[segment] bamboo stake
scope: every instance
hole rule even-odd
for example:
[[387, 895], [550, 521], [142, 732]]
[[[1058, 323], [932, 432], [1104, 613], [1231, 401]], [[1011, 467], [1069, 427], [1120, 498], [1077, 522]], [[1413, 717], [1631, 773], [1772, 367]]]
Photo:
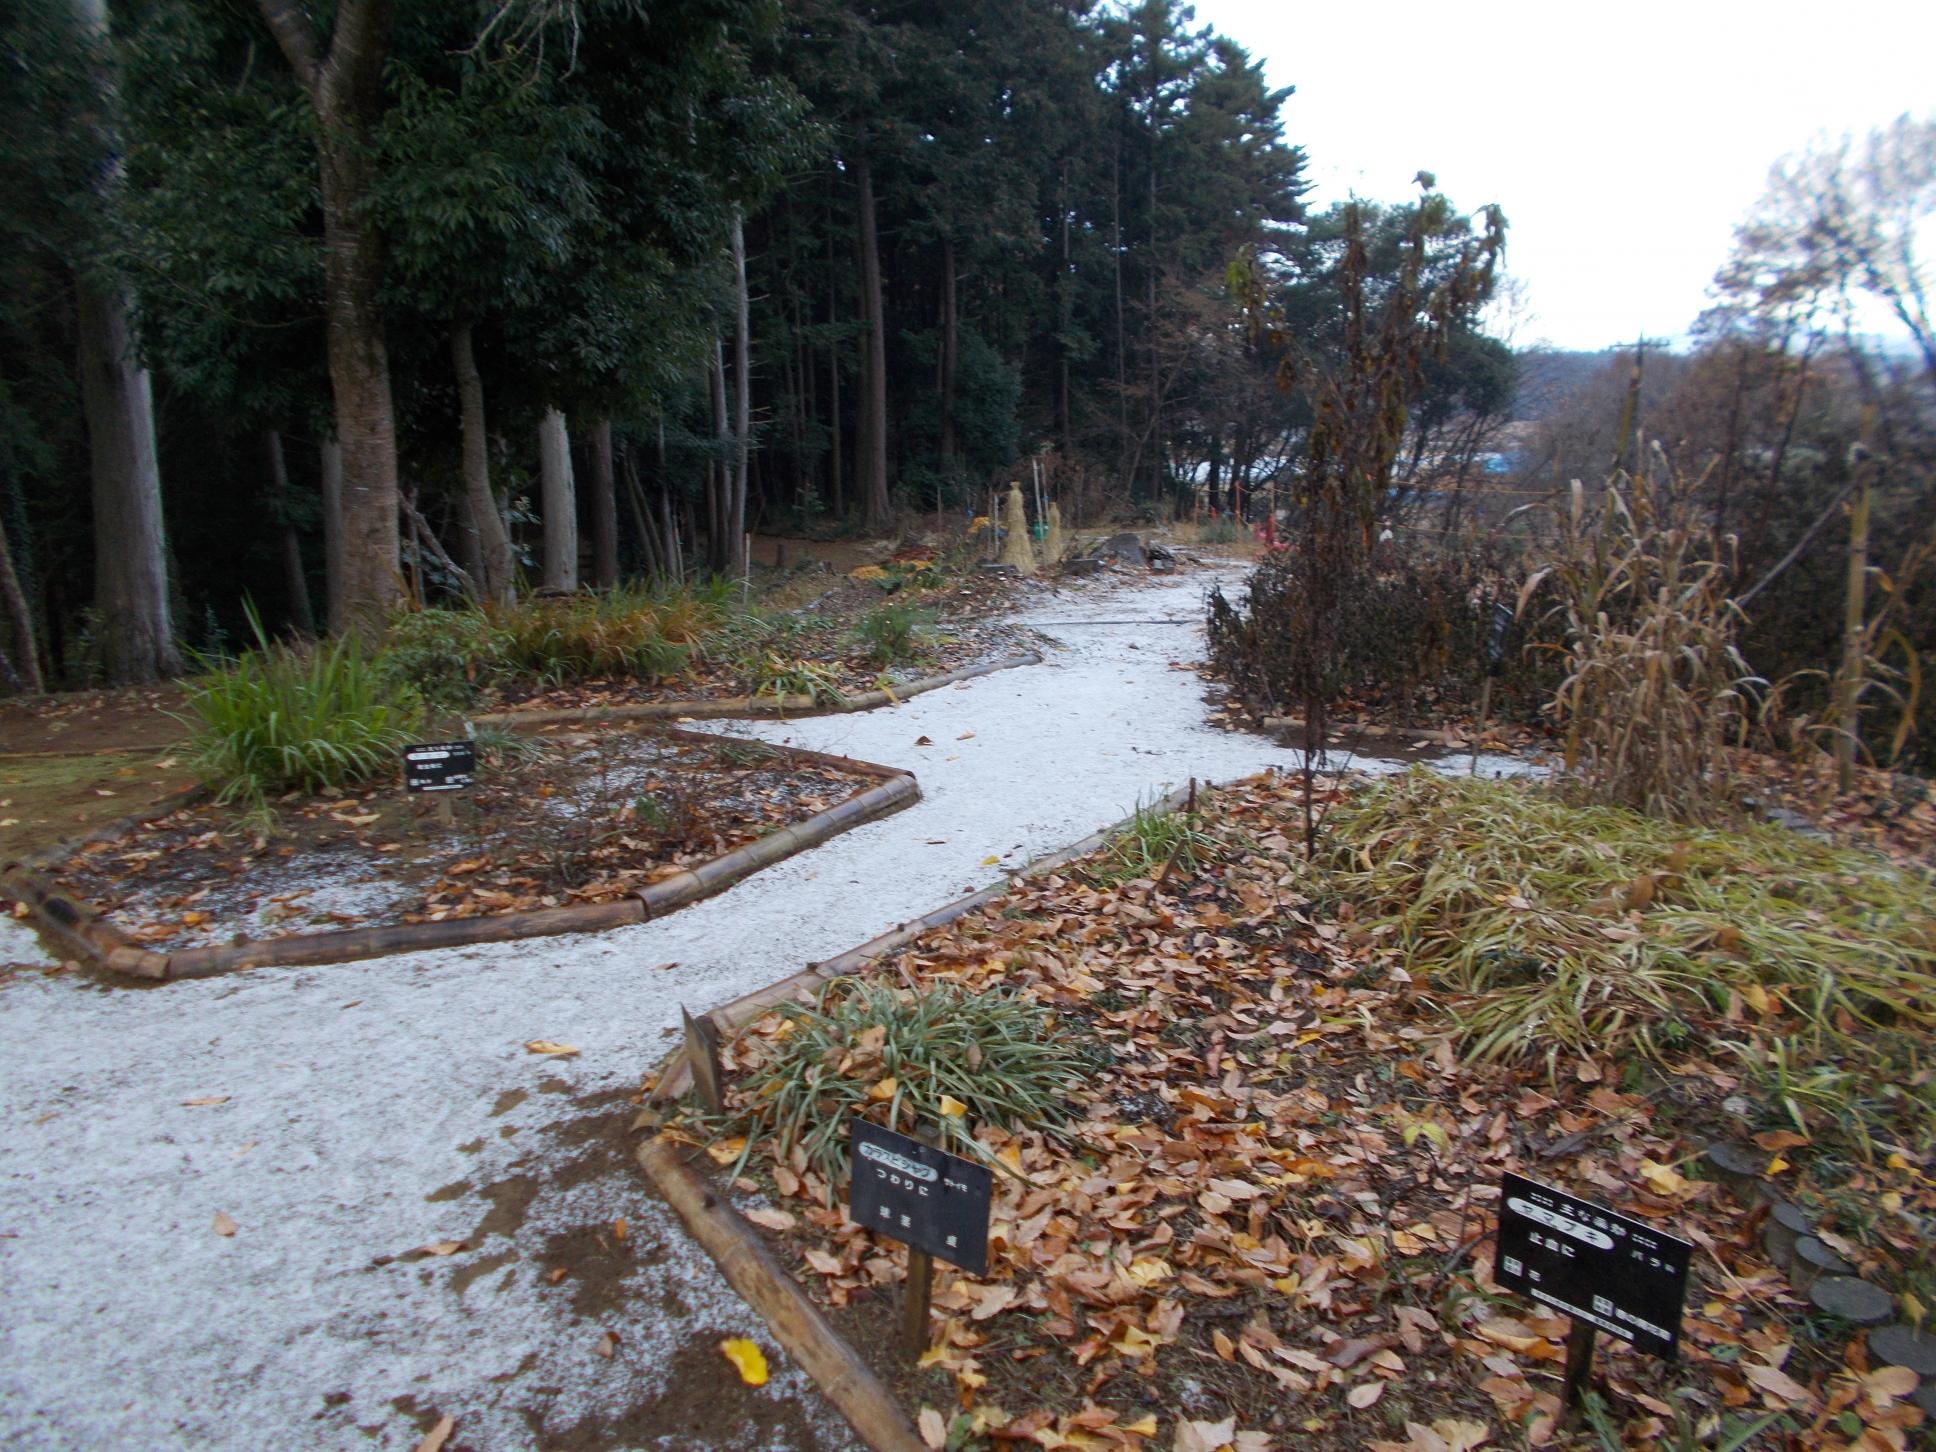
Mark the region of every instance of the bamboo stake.
[[1836, 680], [1834, 753], [1838, 790], [1846, 794], [1853, 788], [1853, 770], [1860, 728], [1858, 712], [1864, 681], [1864, 636], [1866, 583], [1874, 458], [1866, 442], [1872, 436], [1875, 412], [1872, 405], [1863, 411], [1862, 438], [1850, 451], [1857, 482], [1851, 508], [1851, 522], [1848, 552], [1842, 663]]

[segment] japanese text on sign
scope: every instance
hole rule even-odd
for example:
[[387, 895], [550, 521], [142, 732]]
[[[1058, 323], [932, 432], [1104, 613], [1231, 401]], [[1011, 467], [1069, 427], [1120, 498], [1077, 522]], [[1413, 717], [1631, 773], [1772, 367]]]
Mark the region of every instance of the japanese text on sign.
[[988, 1222], [993, 1179], [989, 1169], [857, 1118], [852, 1123], [850, 1215], [854, 1221], [978, 1275], [986, 1272]]
[[1665, 1359], [1675, 1358], [1692, 1246], [1645, 1223], [1509, 1173], [1504, 1178], [1494, 1269], [1495, 1281]]

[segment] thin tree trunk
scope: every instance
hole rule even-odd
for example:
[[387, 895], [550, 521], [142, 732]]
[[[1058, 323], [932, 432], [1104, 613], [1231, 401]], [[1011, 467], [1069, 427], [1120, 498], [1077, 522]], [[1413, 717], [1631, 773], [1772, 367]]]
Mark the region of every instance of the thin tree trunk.
[[279, 431], [271, 429], [264, 432], [264, 446], [271, 479], [271, 496], [273, 512], [279, 518], [287, 595], [291, 619], [296, 629], [305, 636], [315, 636], [316, 626], [302, 556], [299, 533], [289, 514], [292, 495], [287, 471], [283, 442]]
[[3, 517], [0, 517], [0, 603], [4, 603], [10, 622], [13, 653], [17, 658], [15, 669], [24, 690], [31, 694], [40, 694], [44, 689], [30, 611], [15, 568]]
[[101, 618], [100, 636], [107, 679], [114, 684], [147, 682], [181, 669], [170, 620], [162, 507], [149, 374], [134, 357], [124, 296], [83, 277], [78, 282], [79, 365], [90, 450], [95, 544], [95, 607]]
[[341, 447], [332, 435], [322, 440], [319, 451], [319, 473], [325, 557], [325, 593], [329, 627], [333, 632], [345, 628], [347, 611], [347, 587], [345, 577], [345, 547], [342, 523], [343, 468]]
[[886, 377], [884, 309], [871, 162], [863, 155], [853, 160], [859, 196], [859, 235], [863, 313], [866, 330], [858, 447], [858, 486], [863, 516], [863, 528], [870, 534], [884, 534], [891, 522], [891, 504], [888, 491], [886, 451]]
[[659, 545], [638, 472], [634, 449], [628, 448], [624, 455], [623, 475], [626, 483], [626, 498], [633, 525], [640, 542], [640, 550], [648, 577], [662, 580], [666, 575], [664, 552]]
[[589, 441], [590, 475], [588, 501], [591, 519], [593, 584], [596, 589], [608, 590], [617, 586], [619, 579], [617, 513], [611, 421], [607, 417], [594, 424]]
[[1872, 450], [1875, 409], [1865, 409], [1860, 457], [1854, 465], [1857, 479], [1850, 517], [1842, 659], [1836, 680], [1834, 757], [1836, 765], [1838, 790], [1846, 794], [1852, 789], [1854, 767], [1860, 736], [1859, 712], [1866, 665], [1865, 652], [1866, 586], [1872, 487], [1875, 468]]
[[1061, 267], [1057, 284], [1058, 322], [1058, 424], [1062, 451], [1066, 458], [1072, 453], [1069, 348], [1069, 339], [1072, 323], [1072, 293], [1070, 224], [1068, 194], [1068, 161], [1062, 163], [1059, 202], [1061, 229]]
[[508, 605], [515, 599], [515, 567], [508, 531], [490, 481], [489, 446], [481, 375], [475, 363], [470, 322], [458, 322], [451, 329], [450, 348], [460, 402], [461, 453], [468, 531], [475, 541], [475, 556], [478, 568], [474, 587], [481, 603]]
[[[118, 281], [77, 271], [79, 370], [90, 450], [95, 562], [95, 608], [100, 614], [103, 661], [110, 684], [148, 682], [181, 669], [169, 614], [165, 539], [150, 376], [135, 354], [128, 294]], [[72, 0], [78, 26], [105, 49], [108, 42], [107, 0]], [[110, 203], [123, 178], [119, 156], [102, 155], [94, 186]], [[96, 77], [103, 105], [110, 105], [116, 89], [111, 69], [104, 64]]]
[[956, 441], [955, 436], [954, 403], [958, 361], [958, 331], [956, 259], [953, 238], [944, 238], [943, 249], [942, 345], [940, 351], [940, 402], [941, 406], [940, 461], [944, 474], [951, 473], [955, 466]]
[[382, 244], [362, 213], [376, 173], [372, 133], [385, 103], [381, 80], [393, 16], [393, 0], [342, 0], [335, 9], [332, 39], [326, 54], [320, 54], [315, 27], [297, 0], [257, 0], [264, 19], [308, 97], [315, 114], [325, 246], [325, 314], [336, 431], [342, 454], [340, 599], [331, 599], [332, 624], [369, 632], [377, 629], [400, 587], [398, 462], [389, 368], [380, 293], [383, 271]]
[[730, 426], [725, 378], [723, 343], [715, 337], [710, 383], [715, 443], [714, 458], [709, 462], [707, 491], [708, 517], [707, 566], [716, 573], [728, 573], [731, 563], [731, 551], [725, 535], [730, 526]]
[[[845, 517], [842, 437], [843, 426], [840, 381], [839, 340], [830, 337], [828, 351], [830, 398], [830, 500], [832, 513], [837, 520]], [[828, 321], [830, 326], [838, 322], [838, 302], [833, 263], [832, 225], [830, 215], [827, 235], [826, 270], [828, 281]]]
[[568, 428], [564, 413], [553, 407], [546, 412], [539, 428], [542, 518], [543, 522], [543, 581], [547, 590], [573, 594], [578, 589], [578, 540], [575, 491], [571, 465]]
[[1126, 325], [1123, 278], [1123, 249], [1120, 213], [1121, 171], [1121, 141], [1117, 136], [1115, 164], [1112, 170], [1112, 189], [1111, 194], [1117, 357], [1119, 411], [1118, 482], [1126, 484], [1133, 500], [1135, 493], [1135, 480], [1127, 476], [1126, 466], [1130, 448], [1130, 432], [1128, 420]]
[[729, 573], [740, 574], [746, 570], [746, 526], [751, 436], [750, 395], [752, 365], [746, 260], [742, 217], [735, 210], [731, 238], [736, 284], [733, 474], [727, 501]]

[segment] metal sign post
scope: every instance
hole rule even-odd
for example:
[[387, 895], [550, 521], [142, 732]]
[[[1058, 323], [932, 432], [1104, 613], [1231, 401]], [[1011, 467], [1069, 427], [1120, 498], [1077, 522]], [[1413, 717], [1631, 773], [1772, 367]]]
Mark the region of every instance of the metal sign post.
[[1669, 1360], [1677, 1359], [1682, 1310], [1693, 1246], [1646, 1223], [1510, 1173], [1503, 1180], [1494, 1269], [1494, 1282], [1567, 1314], [1573, 1322], [1567, 1339], [1564, 1401], [1570, 1415], [1578, 1409], [1588, 1385], [1596, 1333], [1603, 1331], [1649, 1354]]

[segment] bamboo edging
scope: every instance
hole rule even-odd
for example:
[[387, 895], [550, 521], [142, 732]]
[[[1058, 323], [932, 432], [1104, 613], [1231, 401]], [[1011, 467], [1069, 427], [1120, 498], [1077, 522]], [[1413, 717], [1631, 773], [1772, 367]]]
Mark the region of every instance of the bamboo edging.
[[[955, 900], [919, 918], [901, 924], [852, 949], [732, 1001], [707, 1015], [724, 1035], [736, 1032], [772, 1007], [822, 983], [861, 970], [925, 934], [1005, 895], [1017, 882], [1047, 874], [1109, 843], [1135, 821], [1136, 813], [1070, 845], [1026, 864], [1001, 881]], [[652, 1094], [653, 1103], [667, 1103], [684, 1093], [692, 1081], [683, 1046], [668, 1058]], [[1171, 811], [1183, 806], [1192, 794], [1193, 786], [1181, 787], [1163, 796], [1145, 811]]]
[[[722, 891], [758, 871], [852, 829], [915, 804], [921, 795], [914, 775], [885, 766], [783, 746], [767, 746], [778, 757], [835, 766], [850, 774], [878, 778], [876, 783], [813, 816], [637, 890], [616, 901], [420, 923], [357, 928], [241, 943], [190, 947], [167, 955], [143, 947], [111, 922], [67, 896], [25, 864], [14, 863], [0, 873], [0, 887], [22, 903], [39, 929], [72, 955], [99, 968], [154, 981], [207, 977], [250, 968], [315, 965], [362, 960], [399, 953], [607, 929], [648, 921]], [[720, 738], [699, 733], [670, 732], [716, 743]]]
[[[805, 1291], [777, 1261], [748, 1221], [688, 1163], [677, 1142], [657, 1134], [638, 1149], [638, 1164], [735, 1289], [764, 1320], [772, 1333], [874, 1452], [923, 1452], [924, 1445], [892, 1393], [822, 1315]], [[958, 899], [848, 951], [730, 1003], [706, 1016], [722, 1032], [732, 1032], [807, 987], [863, 968], [922, 935], [1006, 894], [1016, 882], [1048, 873], [1107, 844], [1135, 821], [1134, 815], [1023, 866], [1005, 880]], [[683, 1093], [691, 1075], [684, 1049], [676, 1050], [660, 1075], [650, 1100], [659, 1105]], [[1196, 794], [1194, 780], [1143, 810], [1166, 811], [1181, 807]]]
[[834, 1331], [802, 1288], [781, 1267], [750, 1225], [686, 1163], [676, 1142], [655, 1136], [640, 1147], [637, 1158], [641, 1169], [678, 1214], [693, 1237], [721, 1269], [730, 1285], [763, 1319], [775, 1337], [874, 1452], [924, 1452], [924, 1445], [891, 1393], [854, 1350]]
[[810, 696], [794, 695], [675, 700], [616, 706], [592, 706], [530, 711], [514, 710], [482, 714], [473, 719], [480, 723], [519, 728], [542, 725], [614, 720], [681, 718], [695, 719], [792, 718], [854, 713], [894, 704], [949, 685], [1012, 668], [1040, 663], [1044, 659], [1037, 651], [1025, 653], [920, 679], [893, 689], [874, 689], [832, 704]]

